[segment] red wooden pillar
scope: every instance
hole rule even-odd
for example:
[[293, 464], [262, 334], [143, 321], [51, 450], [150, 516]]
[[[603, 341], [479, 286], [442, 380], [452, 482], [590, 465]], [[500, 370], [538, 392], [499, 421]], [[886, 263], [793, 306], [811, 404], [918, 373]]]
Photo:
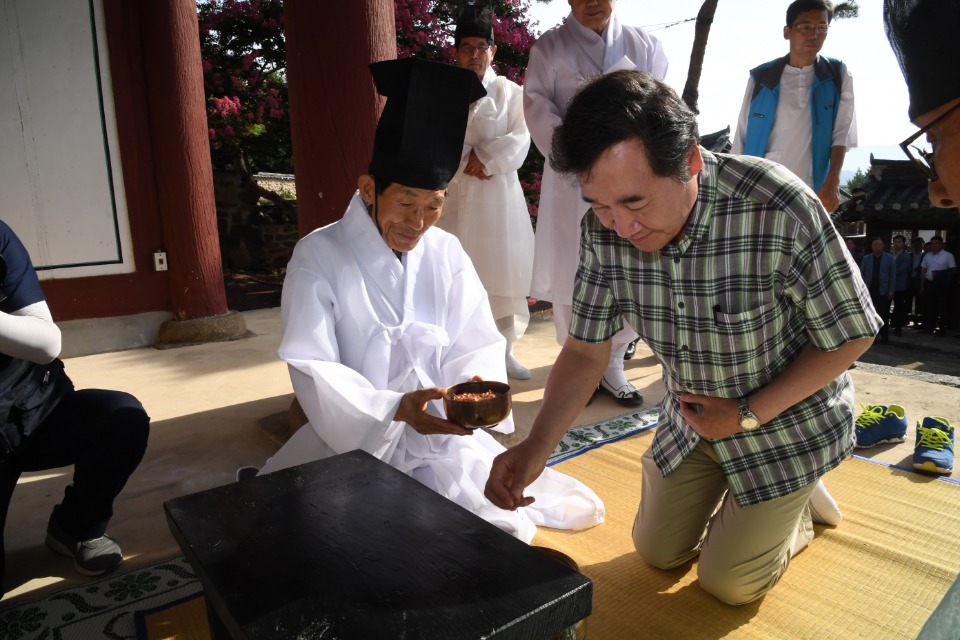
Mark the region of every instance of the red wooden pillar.
[[286, 0], [284, 7], [289, 98], [300, 236], [341, 218], [360, 174], [365, 173], [371, 158], [375, 127], [382, 105], [367, 68], [369, 63], [397, 57], [393, 2], [386, 0], [351, 0], [347, 2], [317, 2], [313, 0]]
[[227, 314], [227, 310], [218, 235], [199, 41], [196, 0], [151, 0], [141, 4], [144, 62], [148, 103], [148, 115], [163, 236], [169, 264], [172, 310], [176, 321]]

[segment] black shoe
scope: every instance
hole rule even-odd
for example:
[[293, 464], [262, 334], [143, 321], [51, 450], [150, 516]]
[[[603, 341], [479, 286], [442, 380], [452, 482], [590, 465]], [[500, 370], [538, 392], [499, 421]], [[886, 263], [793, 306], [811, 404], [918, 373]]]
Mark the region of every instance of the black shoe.
[[894, 336], [899, 337], [902, 335], [902, 331], [901, 328], [898, 327], [893, 329], [893, 334]]
[[97, 576], [114, 570], [123, 563], [122, 551], [117, 541], [106, 535], [87, 540], [80, 540], [72, 537], [61, 528], [56, 518], [56, 507], [49, 521], [45, 543], [48, 548], [61, 555], [73, 558], [75, 567], [80, 573], [90, 576]]
[[639, 339], [638, 338], [629, 343], [627, 347], [623, 357], [625, 361], [633, 358], [635, 354], [636, 350], [636, 346]]
[[607, 394], [620, 404], [624, 406], [635, 407], [642, 405], [643, 401], [642, 395], [629, 382], [615, 390], [603, 377], [600, 383], [599, 390]]

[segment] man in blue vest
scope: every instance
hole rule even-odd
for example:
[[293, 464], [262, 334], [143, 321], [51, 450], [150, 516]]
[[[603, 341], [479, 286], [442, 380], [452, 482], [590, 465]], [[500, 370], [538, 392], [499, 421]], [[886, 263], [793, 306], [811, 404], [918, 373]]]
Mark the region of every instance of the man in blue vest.
[[828, 212], [835, 211], [839, 204], [840, 175], [846, 150], [857, 146], [857, 137], [852, 78], [845, 64], [838, 60], [819, 55], [835, 10], [830, 0], [796, 0], [788, 7], [782, 36], [791, 43], [788, 55], [763, 64], [751, 70], [731, 153], [764, 157], [784, 165], [813, 189]]

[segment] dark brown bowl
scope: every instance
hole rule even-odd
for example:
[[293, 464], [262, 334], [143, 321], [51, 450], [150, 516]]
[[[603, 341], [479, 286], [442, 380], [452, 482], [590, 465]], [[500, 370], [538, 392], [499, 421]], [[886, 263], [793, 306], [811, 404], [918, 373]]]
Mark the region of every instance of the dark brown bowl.
[[[510, 386], [504, 383], [493, 381], [478, 381], [458, 384], [448, 388], [444, 398], [444, 407], [448, 420], [464, 427], [472, 429], [496, 426], [510, 414], [511, 408]], [[463, 393], [482, 393], [490, 390], [495, 393], [497, 397], [478, 401], [453, 401], [454, 396]]]

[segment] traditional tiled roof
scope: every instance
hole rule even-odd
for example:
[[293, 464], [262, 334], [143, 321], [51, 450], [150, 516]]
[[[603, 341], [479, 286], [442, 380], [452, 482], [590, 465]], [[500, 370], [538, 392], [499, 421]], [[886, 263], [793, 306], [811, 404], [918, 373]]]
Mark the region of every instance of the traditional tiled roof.
[[956, 223], [958, 214], [957, 209], [940, 209], [930, 204], [926, 179], [909, 160], [894, 160], [876, 159], [871, 155], [871, 166], [867, 177], [861, 185], [850, 190], [852, 198], [839, 207], [840, 218], [844, 221], [865, 220], [879, 220], [892, 223], [902, 223], [906, 226], [926, 225], [946, 222]]

